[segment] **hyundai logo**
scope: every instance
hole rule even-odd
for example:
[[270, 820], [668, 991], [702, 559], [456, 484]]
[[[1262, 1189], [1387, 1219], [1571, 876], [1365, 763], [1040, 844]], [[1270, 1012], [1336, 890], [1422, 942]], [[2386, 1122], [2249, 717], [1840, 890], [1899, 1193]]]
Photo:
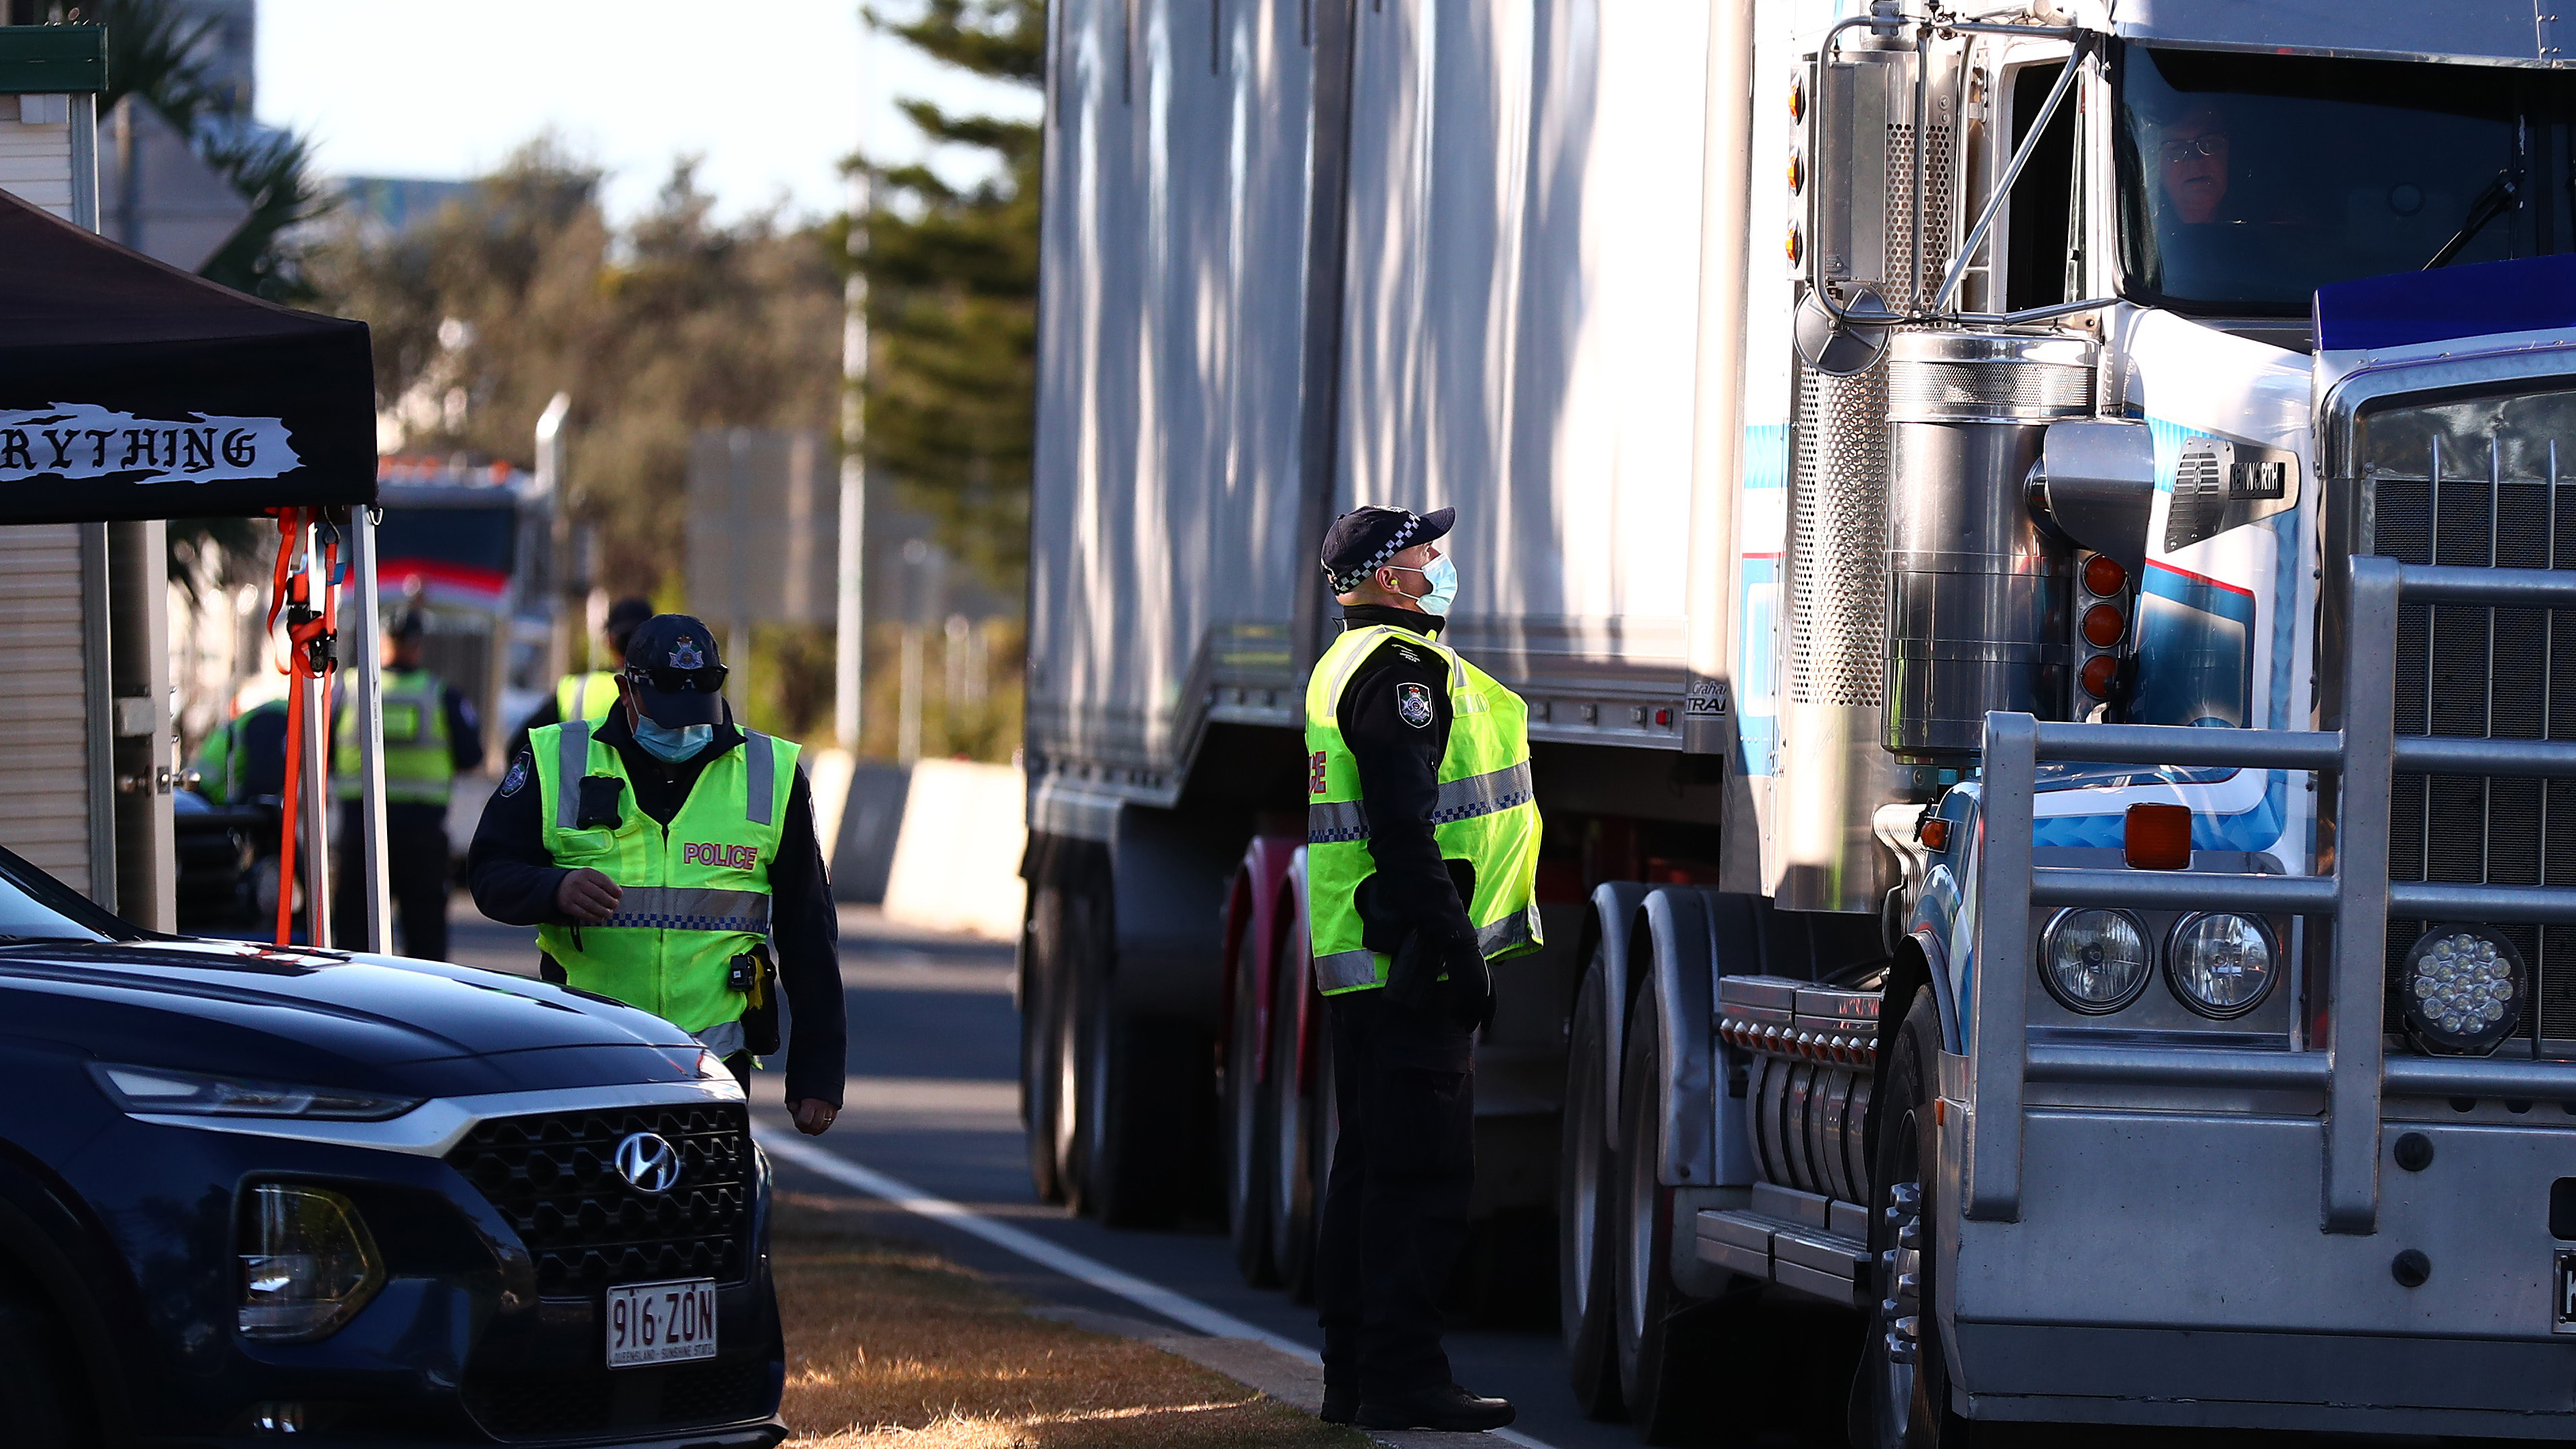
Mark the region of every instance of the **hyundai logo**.
[[614, 1164], [621, 1177], [637, 1190], [656, 1194], [667, 1193], [677, 1184], [681, 1171], [680, 1153], [672, 1144], [657, 1134], [640, 1130], [623, 1138], [615, 1149]]

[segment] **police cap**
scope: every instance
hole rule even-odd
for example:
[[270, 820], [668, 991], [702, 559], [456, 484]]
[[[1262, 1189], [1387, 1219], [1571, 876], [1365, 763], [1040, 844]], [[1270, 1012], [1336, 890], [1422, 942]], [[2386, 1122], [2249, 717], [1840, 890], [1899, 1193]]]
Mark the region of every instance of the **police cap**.
[[727, 672], [719, 657], [715, 635], [700, 619], [684, 614], [660, 614], [643, 621], [628, 640], [624, 673], [645, 715], [661, 725], [673, 727], [719, 723], [721, 716], [720, 694]]
[[1364, 506], [1339, 516], [1328, 531], [1321, 550], [1321, 564], [1336, 594], [1350, 593], [1402, 550], [1444, 537], [1454, 523], [1455, 508], [1442, 508], [1421, 516], [1400, 508]]

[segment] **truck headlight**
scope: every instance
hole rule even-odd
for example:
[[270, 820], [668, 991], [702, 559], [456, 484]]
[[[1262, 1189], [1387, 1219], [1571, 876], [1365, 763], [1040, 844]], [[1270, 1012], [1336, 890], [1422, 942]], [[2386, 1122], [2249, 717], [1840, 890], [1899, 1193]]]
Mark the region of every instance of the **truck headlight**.
[[2266, 997], [2277, 972], [2278, 953], [2269, 930], [2260, 920], [2231, 913], [2214, 912], [2184, 917], [2175, 927], [2167, 951], [2167, 971], [2173, 988], [2185, 1005], [2200, 1015], [2224, 1020], [2250, 1012]]
[[237, 1324], [242, 1337], [270, 1341], [298, 1341], [322, 1337], [338, 1329], [370, 1301], [385, 1281], [381, 1260], [356, 1206], [344, 1195], [321, 1188], [291, 1184], [265, 1183], [252, 1186], [245, 1195], [240, 1258], [244, 1274]]
[[2042, 981], [2053, 997], [2070, 1010], [2085, 1014], [2104, 1014], [2121, 1010], [2135, 1000], [2153, 972], [2146, 932], [2137, 917], [2124, 910], [2069, 908], [2052, 917], [2044, 933]]
[[2420, 937], [2406, 953], [2403, 968], [2405, 1015], [2409, 1033], [2419, 1049], [2442, 1054], [2488, 1055], [2518, 1027], [2527, 990], [2527, 971], [2518, 950], [2509, 939], [2482, 927], [2440, 924]]

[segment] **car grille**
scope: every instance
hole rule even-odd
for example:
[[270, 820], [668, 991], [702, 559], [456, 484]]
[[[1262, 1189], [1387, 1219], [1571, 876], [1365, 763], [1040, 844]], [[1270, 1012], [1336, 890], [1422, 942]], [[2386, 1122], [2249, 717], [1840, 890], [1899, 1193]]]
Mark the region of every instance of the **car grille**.
[[[478, 1124], [445, 1160], [475, 1185], [511, 1224], [534, 1256], [540, 1295], [561, 1296], [590, 1293], [611, 1284], [688, 1277], [740, 1282], [747, 1267], [753, 1171], [745, 1107], [730, 1103], [558, 1113], [496, 1119]], [[657, 1134], [678, 1149], [682, 1166], [678, 1183], [665, 1193], [646, 1193], [625, 1182], [614, 1165], [618, 1143], [639, 1131]]]
[[[2371, 550], [2404, 563], [2513, 569], [2576, 568], [2576, 477], [2562, 478], [2557, 437], [2576, 438], [2576, 393], [2408, 409], [2372, 423]], [[2400, 613], [2395, 685], [2396, 732], [2401, 735], [2576, 740], [2576, 611], [2407, 604]], [[2390, 831], [2391, 877], [2403, 881], [2576, 886], [2576, 781], [2400, 774], [2394, 776]], [[2527, 1011], [2521, 1034], [2553, 1041], [2576, 1039], [2576, 927], [2496, 923], [2493, 927], [2516, 942], [2534, 973], [2537, 1011]], [[2390, 1027], [2402, 1023], [2402, 957], [2432, 922], [2392, 919], [2387, 936]]]
[[467, 1373], [462, 1393], [468, 1411], [487, 1433], [502, 1439], [554, 1438], [621, 1430], [702, 1427], [762, 1419], [775, 1412], [779, 1388], [776, 1368], [766, 1357], [743, 1360], [612, 1370], [591, 1367], [578, 1372]]

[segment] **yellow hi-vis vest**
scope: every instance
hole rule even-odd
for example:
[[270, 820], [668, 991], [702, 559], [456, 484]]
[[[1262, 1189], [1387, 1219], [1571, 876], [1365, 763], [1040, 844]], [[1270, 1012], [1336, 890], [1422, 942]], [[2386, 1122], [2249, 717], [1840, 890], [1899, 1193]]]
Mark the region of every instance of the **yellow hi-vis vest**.
[[584, 719], [595, 723], [605, 719], [618, 699], [615, 672], [591, 671], [584, 673], [568, 674], [559, 681], [556, 693], [559, 720]]
[[[381, 675], [381, 690], [386, 798], [389, 802], [444, 804], [450, 799], [454, 768], [440, 678], [427, 671], [388, 670]], [[355, 699], [341, 713], [333, 765], [335, 795], [353, 800], [361, 794]]]
[[1316, 981], [1325, 995], [1382, 987], [1389, 976], [1390, 957], [1367, 949], [1354, 893], [1375, 870], [1357, 766], [1340, 729], [1338, 711], [1343, 692], [1368, 656], [1391, 638], [1435, 651], [1448, 663], [1452, 724], [1439, 772], [1432, 833], [1444, 859], [1465, 859], [1473, 869], [1473, 899], [1466, 904], [1485, 957], [1499, 959], [1536, 950], [1544, 940], [1533, 896], [1542, 825], [1534, 798], [1524, 703], [1518, 696], [1438, 642], [1393, 625], [1347, 629], [1315, 665], [1306, 693], [1306, 742], [1309, 755], [1308, 922]]
[[[599, 869], [623, 891], [616, 912], [600, 925], [540, 925], [538, 943], [565, 970], [568, 984], [653, 1012], [692, 1034], [742, 1017], [748, 997], [727, 987], [732, 959], [763, 946], [770, 927], [770, 868], [778, 847], [795, 776], [798, 745], [745, 729], [740, 745], [707, 762], [667, 828], [642, 812], [618, 752], [595, 738], [589, 721], [577, 720], [532, 731], [529, 747], [538, 778], [544, 844], [558, 867]], [[619, 825], [579, 828], [579, 779], [603, 775], [621, 780]]]

